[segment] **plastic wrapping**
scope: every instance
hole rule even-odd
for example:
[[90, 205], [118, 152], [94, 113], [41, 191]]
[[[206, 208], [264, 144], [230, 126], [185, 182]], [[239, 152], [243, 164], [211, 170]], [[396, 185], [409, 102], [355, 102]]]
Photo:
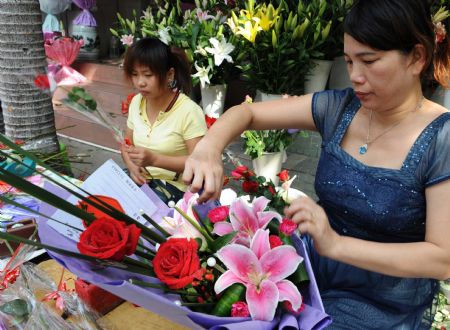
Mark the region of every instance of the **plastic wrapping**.
[[87, 78], [72, 68], [70, 66], [75, 60], [82, 46], [82, 41], [77, 41], [71, 38], [64, 37], [51, 40], [47, 40], [44, 46], [47, 57], [56, 62], [59, 66], [49, 66], [49, 73], [58, 84], [68, 84], [70, 85], [85, 82]]
[[47, 14], [43, 24], [43, 32], [51, 32], [60, 31], [60, 28], [58, 18], [55, 16], [65, 11], [71, 6], [72, 0], [57, 0], [59, 1], [51, 0], [40, 0], [40, 7], [41, 11]]
[[92, 14], [89, 10], [96, 6], [96, 0], [73, 0], [73, 1], [77, 6], [83, 10], [74, 20], [73, 22], [75, 25], [90, 26], [97, 26], [96, 20], [95, 19]]
[[[89, 309], [77, 296], [72, 290], [66, 290], [66, 282], [61, 278], [61, 282], [57, 285], [42, 271], [32, 263], [27, 263], [21, 264], [27, 254], [32, 248], [28, 246], [24, 246], [17, 250], [3, 271], [12, 270], [18, 270], [17, 275], [13, 282], [9, 282], [6, 288], [0, 292], [0, 330], [6, 329], [23, 330], [57, 329], [78, 330], [94, 330], [100, 328], [96, 322], [100, 316]], [[53, 297], [59, 297], [59, 303], [53, 303]]]

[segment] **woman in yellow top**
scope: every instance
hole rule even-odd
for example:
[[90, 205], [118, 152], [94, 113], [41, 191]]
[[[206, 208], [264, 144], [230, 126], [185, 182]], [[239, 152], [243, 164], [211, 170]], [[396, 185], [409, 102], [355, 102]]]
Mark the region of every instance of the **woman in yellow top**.
[[156, 38], [145, 38], [138, 41], [127, 50], [124, 62], [124, 71], [127, 78], [131, 80], [134, 86], [139, 92], [132, 100], [130, 104], [125, 137], [128, 144], [124, 143], [121, 149], [122, 156], [132, 178], [137, 184], [141, 185], [148, 181], [151, 187], [160, 189], [165, 186], [165, 193], [170, 192], [171, 198], [179, 198], [186, 189], [178, 174], [183, 172], [186, 158], [207, 130], [202, 109], [184, 93], [189, 93], [191, 80], [189, 65], [185, 55], [181, 50], [168, 46]]

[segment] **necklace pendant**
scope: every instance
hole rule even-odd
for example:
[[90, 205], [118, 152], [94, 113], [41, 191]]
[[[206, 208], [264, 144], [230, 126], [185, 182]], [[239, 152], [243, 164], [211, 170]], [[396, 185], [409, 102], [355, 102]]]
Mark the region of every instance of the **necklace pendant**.
[[359, 148], [359, 152], [362, 156], [363, 155], [367, 152], [368, 148], [368, 144], [366, 143]]

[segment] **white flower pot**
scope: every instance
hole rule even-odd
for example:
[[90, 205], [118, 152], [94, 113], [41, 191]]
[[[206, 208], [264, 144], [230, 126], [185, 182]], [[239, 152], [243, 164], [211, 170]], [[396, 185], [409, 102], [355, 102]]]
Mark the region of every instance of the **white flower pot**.
[[446, 90], [439, 86], [433, 94], [431, 98], [431, 100], [441, 105], [450, 110], [450, 90]]
[[320, 60], [313, 60], [314, 66], [310, 73], [307, 77], [305, 81], [305, 94], [307, 94], [322, 91], [326, 88], [326, 86], [330, 73], [331, 68], [334, 61]]
[[201, 95], [202, 101], [201, 101], [204, 113], [210, 117], [217, 118], [223, 113], [226, 93], [227, 85], [207, 85], [203, 88], [201, 86]]
[[89, 26], [77, 25], [74, 24], [72, 27], [72, 37], [76, 40], [83, 40], [83, 44], [77, 57], [77, 59], [82, 60], [94, 60], [98, 59], [100, 50], [99, 49], [99, 39], [97, 31], [97, 27], [93, 26]]
[[262, 176], [266, 178], [266, 181], [272, 180], [275, 185], [278, 185], [279, 179], [277, 175], [281, 170], [282, 165], [286, 158], [286, 154], [285, 150], [280, 152], [268, 153], [264, 153], [259, 157], [252, 160], [254, 172], [259, 176]]
[[343, 56], [335, 58], [332, 65], [330, 73], [329, 86], [330, 89], [344, 89], [348, 87], [352, 87], [352, 85], [348, 73], [347, 69], [347, 65]]

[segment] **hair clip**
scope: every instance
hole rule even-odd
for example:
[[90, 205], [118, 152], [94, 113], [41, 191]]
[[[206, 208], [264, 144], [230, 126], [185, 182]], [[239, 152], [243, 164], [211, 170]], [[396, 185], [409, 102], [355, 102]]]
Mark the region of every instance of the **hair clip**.
[[438, 22], [434, 24], [435, 38], [436, 45], [437, 44], [442, 43], [444, 40], [446, 36], [446, 31], [445, 26], [442, 22]]

